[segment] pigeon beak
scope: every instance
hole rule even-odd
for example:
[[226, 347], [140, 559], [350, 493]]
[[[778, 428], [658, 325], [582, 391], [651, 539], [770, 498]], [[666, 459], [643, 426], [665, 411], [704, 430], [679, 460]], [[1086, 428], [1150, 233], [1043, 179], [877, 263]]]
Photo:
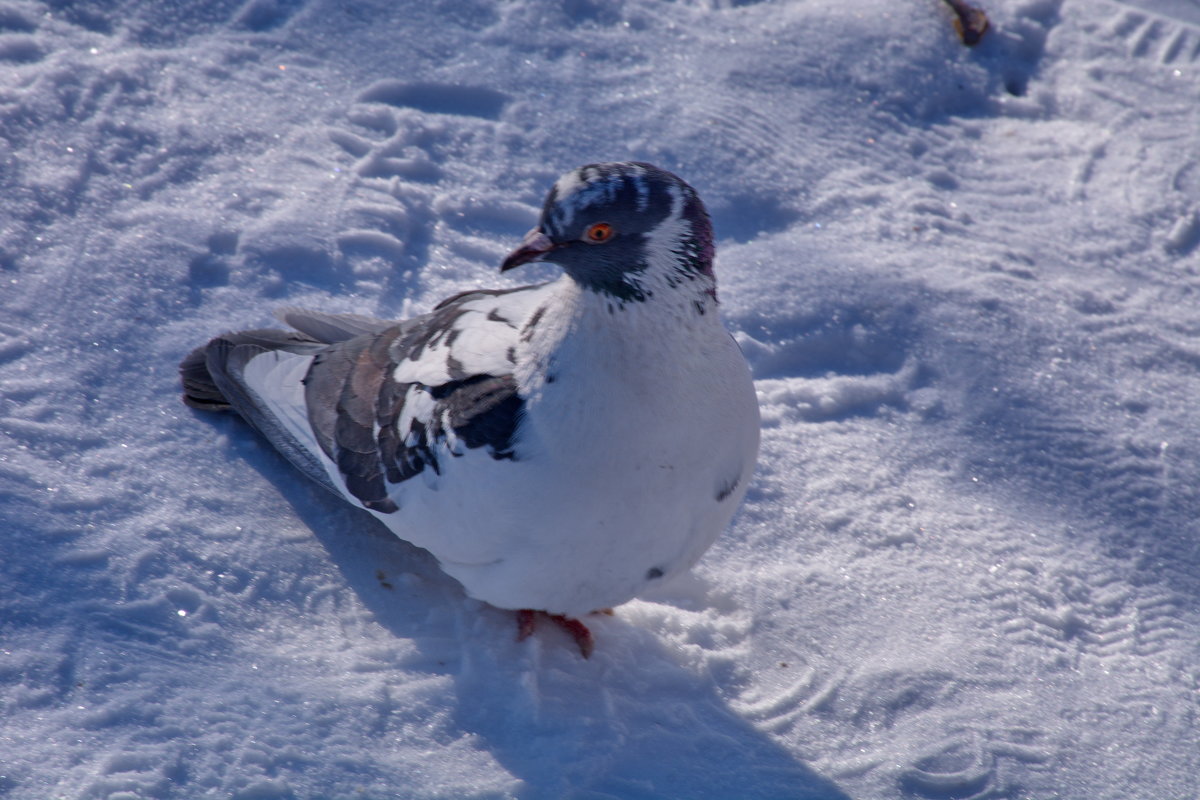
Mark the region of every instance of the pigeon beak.
[[541, 259], [547, 253], [560, 246], [556, 244], [537, 227], [528, 232], [519, 246], [505, 258], [500, 268], [501, 273], [527, 263]]

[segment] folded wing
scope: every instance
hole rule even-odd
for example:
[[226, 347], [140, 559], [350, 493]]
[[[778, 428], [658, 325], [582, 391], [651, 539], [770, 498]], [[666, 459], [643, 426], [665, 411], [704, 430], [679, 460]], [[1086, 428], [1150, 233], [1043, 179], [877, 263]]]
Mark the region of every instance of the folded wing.
[[419, 474], [436, 481], [449, 460], [481, 449], [497, 460], [516, 459], [515, 442], [524, 404], [512, 375], [514, 351], [523, 322], [539, 304], [542, 285], [508, 291], [468, 292], [448, 299], [428, 314], [398, 323], [356, 315], [340, 315], [290, 308], [278, 316], [295, 331], [259, 330], [222, 335], [189, 355], [181, 365], [186, 402], [199, 409], [233, 409], [256, 428], [301, 471], [324, 487], [381, 514], [398, 511], [398, 487]]

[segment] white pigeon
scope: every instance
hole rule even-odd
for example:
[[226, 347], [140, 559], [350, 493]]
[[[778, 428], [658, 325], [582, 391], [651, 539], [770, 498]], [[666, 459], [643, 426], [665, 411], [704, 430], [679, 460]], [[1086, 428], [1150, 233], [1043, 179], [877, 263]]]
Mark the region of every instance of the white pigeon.
[[558, 264], [565, 273], [555, 281], [513, 289], [470, 291], [446, 299], [425, 315], [401, 322], [289, 309], [279, 315], [294, 331], [258, 330], [222, 335], [194, 352], [180, 365], [186, 402], [196, 408], [236, 410], [309, 478], [382, 520], [398, 537], [429, 550], [472, 597], [519, 613], [521, 639], [532, 631], [536, 613], [548, 615], [574, 635], [585, 657], [592, 649], [591, 635], [577, 617], [614, 607], [692, 567], [727, 525], [747, 490], [757, 456], [760, 422], [753, 379], [738, 346], [718, 318], [710, 218], [695, 191], [678, 177], [647, 163], [588, 164], [559, 178], [546, 198], [539, 223], [502, 264], [502, 272], [536, 260]]

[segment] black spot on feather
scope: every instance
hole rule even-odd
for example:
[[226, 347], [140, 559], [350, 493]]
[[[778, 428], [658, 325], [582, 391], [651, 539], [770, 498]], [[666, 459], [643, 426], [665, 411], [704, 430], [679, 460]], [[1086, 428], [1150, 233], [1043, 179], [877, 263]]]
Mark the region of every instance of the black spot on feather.
[[536, 327], [540, 322], [548, 308], [543, 306], [535, 310], [523, 328], [521, 335], [521, 340], [527, 342], [531, 340]]
[[492, 309], [487, 316], [488, 321], [501, 323], [516, 329], [516, 325], [509, 319], [501, 315], [496, 309]]

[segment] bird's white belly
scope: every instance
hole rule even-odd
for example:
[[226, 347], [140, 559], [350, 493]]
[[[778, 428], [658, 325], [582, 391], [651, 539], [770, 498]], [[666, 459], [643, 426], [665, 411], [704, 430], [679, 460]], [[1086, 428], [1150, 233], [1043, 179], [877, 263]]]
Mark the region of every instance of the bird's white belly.
[[691, 566], [730, 519], [745, 488], [739, 487], [721, 503], [716, 498], [721, 486], [712, 469], [690, 470], [685, 464], [654, 465], [638, 453], [630, 453], [628, 466], [587, 465], [574, 458], [507, 463], [503, 471], [488, 469], [480, 454], [445, 476], [460, 487], [453, 498], [424, 486], [416, 487], [398, 513], [383, 516], [399, 536], [431, 550], [449, 574], [462, 582], [470, 595], [500, 607], [541, 609], [574, 616], [626, 602], [655, 580], [663, 580]]
[[[442, 473], [432, 484], [412, 479], [397, 494], [400, 512], [380, 516], [401, 537], [430, 550], [472, 596], [502, 608], [532, 608], [574, 616], [624, 603], [655, 582], [661, 582], [693, 565], [728, 523], [745, 493], [757, 452], [758, 413], [753, 388], [740, 357], [728, 363], [739, 392], [712, 391], [710, 372], [693, 391], [675, 391], [668, 397], [623, 395], [619, 387], [608, 386], [602, 403], [586, 389], [571, 399], [554, 388], [571, 382], [567, 375], [529, 406], [517, 460], [498, 461], [479, 450], [444, 459]], [[672, 425], [682, 412], [688, 416], [686, 426]]]

